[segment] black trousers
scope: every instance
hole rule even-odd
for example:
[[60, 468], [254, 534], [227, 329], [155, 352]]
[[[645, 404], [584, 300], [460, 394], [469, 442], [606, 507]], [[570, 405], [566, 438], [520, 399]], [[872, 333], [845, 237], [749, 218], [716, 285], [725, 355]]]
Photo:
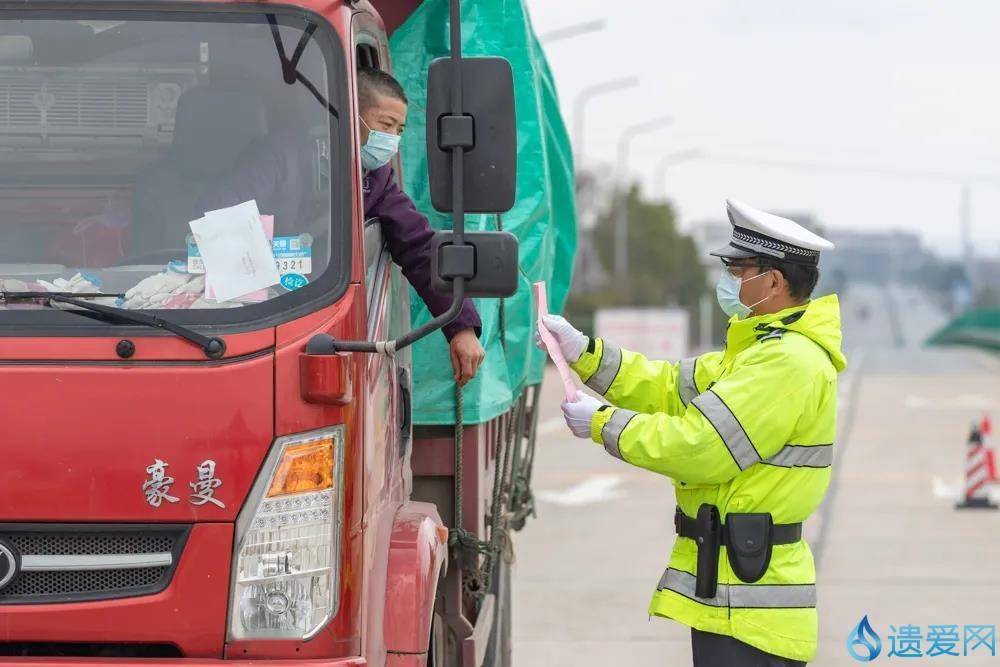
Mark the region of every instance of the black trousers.
[[804, 667], [806, 663], [767, 653], [729, 636], [700, 631], [692, 628], [692, 643], [693, 667]]

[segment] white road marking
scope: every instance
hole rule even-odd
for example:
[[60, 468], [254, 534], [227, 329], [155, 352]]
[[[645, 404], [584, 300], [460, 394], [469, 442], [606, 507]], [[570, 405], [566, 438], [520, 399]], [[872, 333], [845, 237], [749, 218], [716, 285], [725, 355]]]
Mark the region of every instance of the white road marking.
[[938, 476], [932, 477], [932, 492], [935, 497], [950, 500], [957, 500], [961, 493], [961, 485], [948, 484]]
[[617, 475], [594, 475], [564, 491], [540, 490], [534, 494], [539, 500], [563, 506], [580, 506], [598, 503], [625, 497], [625, 493], [617, 489], [623, 479]]
[[[932, 492], [935, 497], [948, 500], [957, 501], [964, 495], [964, 486], [962, 483], [956, 484], [948, 484], [939, 476], [932, 477]], [[989, 498], [995, 502], [1000, 502], [1000, 488], [995, 483], [987, 486], [987, 491]]]
[[990, 409], [994, 407], [994, 402], [989, 398], [985, 396], [976, 394], [966, 394], [957, 397], [954, 401], [954, 405], [961, 408], [980, 409]]
[[932, 400], [926, 397], [915, 395], [909, 395], [904, 400], [904, 406], [911, 409], [932, 410], [987, 410], [996, 406], [991, 399], [985, 396], [972, 394], [967, 394], [944, 400]]

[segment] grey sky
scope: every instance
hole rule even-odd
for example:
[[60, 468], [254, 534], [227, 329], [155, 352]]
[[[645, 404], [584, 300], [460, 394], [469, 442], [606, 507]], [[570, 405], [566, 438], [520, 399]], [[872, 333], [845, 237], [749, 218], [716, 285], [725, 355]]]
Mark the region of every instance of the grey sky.
[[[613, 166], [617, 139], [624, 126], [667, 113], [676, 119], [674, 126], [634, 141], [630, 169], [655, 193], [652, 172], [661, 155], [697, 146], [711, 155], [985, 177], [993, 182], [972, 183], [972, 230], [978, 253], [1000, 255], [1000, 33], [1000, 1], [964, 0], [915, 2], [868, 0], [700, 0], [694, 3], [671, 0], [528, 0], [536, 30], [540, 33], [599, 17], [608, 20], [604, 31], [546, 45], [567, 121], [572, 124], [573, 100], [586, 85], [632, 73], [641, 79], [640, 87], [598, 99], [587, 108], [585, 164]], [[681, 163], [668, 172], [665, 192], [678, 207], [683, 224], [722, 216], [724, 198], [735, 197], [760, 208], [812, 212], [827, 225], [848, 228], [904, 228], [919, 232], [928, 244], [948, 254], [958, 253], [960, 188], [956, 180], [940, 176], [908, 176], [811, 168], [792, 169], [708, 159]]]

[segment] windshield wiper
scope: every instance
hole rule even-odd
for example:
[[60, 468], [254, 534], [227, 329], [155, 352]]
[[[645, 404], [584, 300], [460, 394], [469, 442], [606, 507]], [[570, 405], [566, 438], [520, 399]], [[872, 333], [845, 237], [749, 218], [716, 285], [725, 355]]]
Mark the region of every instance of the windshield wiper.
[[43, 302], [52, 296], [60, 296], [80, 298], [87, 298], [124, 297], [124, 294], [106, 293], [91, 293], [36, 291], [6, 291], [0, 290], [0, 303], [35, 300]]
[[[85, 294], [52, 292], [1, 292], [0, 299], [5, 303], [22, 300], [37, 300], [54, 309], [53, 303], [65, 303], [81, 309], [97, 313], [122, 322], [142, 325], [165, 330], [201, 348], [209, 359], [217, 359], [223, 357], [226, 347], [222, 338], [205, 336], [193, 330], [169, 321], [157, 316], [91, 302], [82, 299], [87, 298], [111, 297], [120, 296], [113, 294]], [[71, 309], [59, 309], [71, 312]]]

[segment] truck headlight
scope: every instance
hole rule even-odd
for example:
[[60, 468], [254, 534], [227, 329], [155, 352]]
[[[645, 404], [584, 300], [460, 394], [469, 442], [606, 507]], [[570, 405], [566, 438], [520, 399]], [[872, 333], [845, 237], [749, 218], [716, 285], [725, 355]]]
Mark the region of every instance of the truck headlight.
[[336, 613], [339, 600], [340, 539], [342, 519], [344, 427], [336, 427], [280, 438], [274, 443], [264, 469], [238, 519], [230, 605], [229, 640], [256, 639], [308, 639], [318, 632]]

